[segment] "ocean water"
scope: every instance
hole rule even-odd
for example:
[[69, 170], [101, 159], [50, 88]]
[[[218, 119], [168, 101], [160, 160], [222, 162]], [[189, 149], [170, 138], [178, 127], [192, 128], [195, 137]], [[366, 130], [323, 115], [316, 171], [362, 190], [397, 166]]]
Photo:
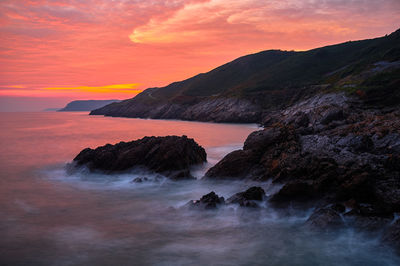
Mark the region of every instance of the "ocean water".
[[[115, 118], [89, 116], [85, 113], [0, 113], [0, 265], [400, 265], [400, 259], [389, 248], [379, 245], [378, 236], [365, 235], [350, 229], [327, 233], [310, 232], [302, 226], [313, 210], [293, 211], [288, 216], [277, 213], [266, 204], [257, 211], [228, 206], [215, 211], [196, 212], [180, 208], [187, 202], [212, 191], [226, 198], [253, 185], [260, 185], [271, 195], [277, 188], [269, 183], [221, 182], [199, 180], [205, 171], [230, 151], [241, 148], [248, 134], [258, 129], [257, 125], [217, 124], [193, 122]], [[194, 139], [207, 150], [208, 163], [192, 169], [198, 180], [177, 182], [161, 179], [143, 183], [132, 183], [133, 179], [144, 174], [133, 170], [125, 174], [113, 175], [92, 174], [83, 171], [69, 176], [64, 167], [83, 148], [136, 139], [152, 135], [158, 136], [173, 135], [186, 135]]]

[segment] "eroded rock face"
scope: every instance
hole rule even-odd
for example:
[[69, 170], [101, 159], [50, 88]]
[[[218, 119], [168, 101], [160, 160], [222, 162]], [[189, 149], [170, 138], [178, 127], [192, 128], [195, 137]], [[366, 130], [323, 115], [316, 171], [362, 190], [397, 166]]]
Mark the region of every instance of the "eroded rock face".
[[127, 170], [134, 167], [144, 167], [149, 170], [162, 174], [173, 179], [178, 179], [191, 178], [189, 167], [196, 164], [206, 162], [206, 151], [193, 140], [184, 136], [180, 137], [176, 136], [167, 136], [165, 137], [145, 137], [136, 141], [126, 142], [121, 142], [114, 145], [109, 144], [93, 149], [87, 148], [81, 151], [74, 159], [75, 166], [86, 166], [91, 170], [98, 170], [110, 173]]

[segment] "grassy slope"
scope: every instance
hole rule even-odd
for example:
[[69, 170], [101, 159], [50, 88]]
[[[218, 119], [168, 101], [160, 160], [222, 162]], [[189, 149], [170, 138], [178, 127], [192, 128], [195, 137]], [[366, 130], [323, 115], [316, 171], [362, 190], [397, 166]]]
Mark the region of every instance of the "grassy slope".
[[303, 52], [292, 52], [276, 50], [270, 50], [242, 57], [219, 67], [207, 73], [201, 74], [180, 82], [176, 82], [161, 88], [151, 88], [143, 92], [134, 98], [108, 106], [117, 109], [121, 108], [132, 109], [136, 103], [143, 103], [149, 105], [157, 104], [161, 102], [169, 102], [185, 104], [193, 104], [205, 98], [224, 97], [237, 97], [247, 99], [267, 109], [289, 104], [300, 97], [323, 89], [328, 90], [344, 90], [349, 92], [378, 90], [384, 87], [389, 87], [398, 92], [399, 76], [398, 70], [373, 71], [375, 62], [384, 61], [392, 62], [400, 60], [400, 29], [395, 32], [384, 37], [359, 41], [352, 41], [340, 44], [315, 49]]

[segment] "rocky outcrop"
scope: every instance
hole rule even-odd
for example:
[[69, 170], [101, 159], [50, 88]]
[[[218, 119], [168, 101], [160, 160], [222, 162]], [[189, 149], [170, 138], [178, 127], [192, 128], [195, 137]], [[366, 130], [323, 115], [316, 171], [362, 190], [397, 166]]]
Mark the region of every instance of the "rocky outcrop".
[[317, 230], [326, 231], [334, 229], [337, 229], [344, 226], [344, 222], [341, 216], [339, 211], [334, 209], [335, 208], [328, 207], [324, 207], [326, 208], [321, 208], [314, 211], [308, 219], [305, 224], [306, 226], [307, 227], [313, 230]]
[[189, 168], [193, 165], [206, 162], [206, 151], [193, 140], [184, 136], [180, 137], [176, 136], [167, 136], [165, 137], [145, 137], [141, 139], [129, 142], [121, 142], [114, 145], [108, 144], [95, 149], [87, 148], [81, 151], [73, 160], [75, 166], [85, 166], [91, 170], [98, 170], [109, 173], [127, 170], [134, 167], [143, 167], [154, 172], [159, 173], [173, 179], [178, 179], [191, 178]]
[[265, 191], [260, 187], [252, 187], [243, 192], [240, 192], [234, 195], [227, 199], [227, 204], [238, 204], [243, 207], [249, 207], [256, 208], [260, 202], [264, 200], [265, 196]]
[[170, 119], [176, 119], [194, 121], [230, 122], [235, 123], [254, 123], [260, 121], [261, 113], [261, 108], [255, 104], [247, 100], [227, 97], [228, 98], [219, 98], [202, 100], [196, 103], [181, 103], [161, 102], [151, 105], [142, 103], [136, 99], [128, 100], [125, 105], [124, 102], [120, 104], [109, 105], [91, 112], [90, 115], [96, 115], [117, 116], [137, 118]]
[[201, 197], [200, 200], [192, 200], [183, 206], [183, 208], [187, 208], [193, 210], [200, 210], [215, 209], [219, 207], [231, 204], [238, 204], [242, 207], [247, 207], [254, 208], [259, 207], [259, 205], [265, 198], [265, 191], [260, 187], [251, 187], [245, 191], [237, 193], [226, 200], [222, 197], [220, 197], [213, 191]]
[[184, 207], [189, 209], [196, 210], [206, 210], [215, 209], [220, 206], [225, 204], [225, 201], [223, 197], [220, 197], [213, 191], [201, 197], [200, 200], [193, 200], [188, 202]]
[[[312, 214], [307, 223], [308, 227], [319, 228], [338, 227], [346, 225], [363, 231], [376, 232], [384, 229], [394, 218], [394, 213], [400, 211], [400, 110], [398, 106], [370, 108], [357, 99], [349, 97], [342, 93], [334, 93], [315, 96], [279, 112], [271, 113], [264, 121], [265, 129], [249, 134], [242, 150], [234, 151], [226, 156], [205, 174], [205, 178], [214, 179], [272, 180], [272, 184], [279, 184], [281, 188], [267, 199], [272, 205], [279, 208], [294, 207], [315, 207], [316, 211]], [[335, 209], [329, 206], [346, 206], [346, 211]]]

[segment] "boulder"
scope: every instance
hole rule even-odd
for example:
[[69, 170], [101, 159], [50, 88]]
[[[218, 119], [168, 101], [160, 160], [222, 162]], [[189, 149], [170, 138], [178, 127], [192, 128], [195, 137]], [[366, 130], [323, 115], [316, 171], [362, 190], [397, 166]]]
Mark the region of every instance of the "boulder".
[[343, 220], [340, 215], [337, 211], [330, 207], [326, 207], [324, 208], [316, 209], [311, 215], [308, 219], [305, 224], [308, 228], [315, 230], [328, 231], [333, 229], [337, 229], [344, 226], [344, 224]]
[[75, 166], [85, 166], [92, 171], [99, 170], [108, 173], [113, 173], [127, 170], [136, 167], [143, 167], [154, 172], [159, 173], [173, 179], [178, 179], [191, 178], [189, 168], [193, 165], [206, 162], [206, 151], [193, 140], [184, 136], [180, 137], [176, 136], [167, 136], [165, 137], [145, 137], [141, 139], [129, 142], [121, 142], [114, 145], [108, 144], [95, 149], [87, 148], [81, 151], [74, 159]]
[[215, 209], [220, 206], [225, 204], [225, 201], [223, 197], [220, 197], [213, 191], [201, 197], [200, 200], [193, 200], [188, 202], [184, 207], [195, 210], [204, 210]]
[[260, 202], [264, 199], [265, 195], [265, 191], [260, 187], [251, 187], [245, 191], [236, 194], [227, 199], [227, 203], [230, 204], [238, 204], [243, 207], [258, 207], [258, 202]]
[[206, 172], [205, 178], [214, 179], [243, 179], [247, 178], [252, 177], [252, 173], [257, 170], [256, 163], [257, 165], [257, 155], [251, 150], [238, 150], [232, 152], [227, 155], [220, 161]]

